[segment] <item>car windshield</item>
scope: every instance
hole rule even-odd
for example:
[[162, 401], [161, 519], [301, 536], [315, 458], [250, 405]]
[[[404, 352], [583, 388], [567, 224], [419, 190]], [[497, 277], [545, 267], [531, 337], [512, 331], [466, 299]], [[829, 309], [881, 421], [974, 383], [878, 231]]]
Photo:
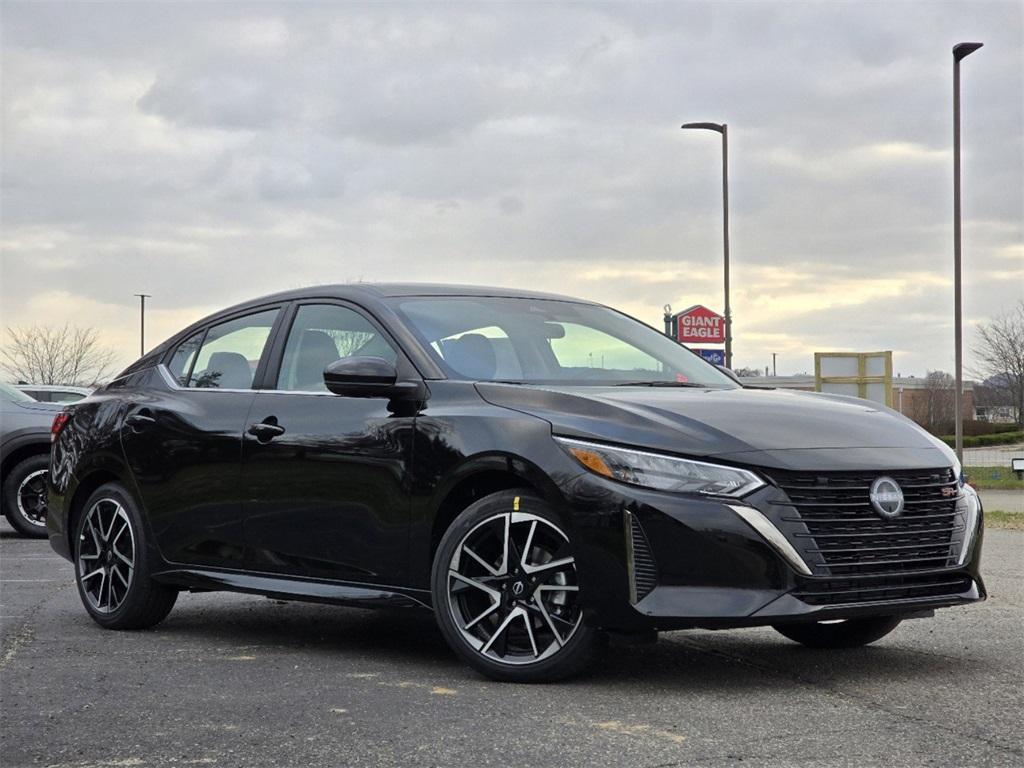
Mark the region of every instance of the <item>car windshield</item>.
[[570, 301], [529, 298], [473, 297], [405, 297], [389, 301], [418, 337], [423, 346], [451, 378], [515, 383], [662, 386], [732, 388], [739, 386], [733, 380], [695, 354], [645, 324], [607, 307]]
[[8, 384], [0, 383], [0, 398], [12, 402], [17, 402], [28, 403], [35, 402], [34, 398]]

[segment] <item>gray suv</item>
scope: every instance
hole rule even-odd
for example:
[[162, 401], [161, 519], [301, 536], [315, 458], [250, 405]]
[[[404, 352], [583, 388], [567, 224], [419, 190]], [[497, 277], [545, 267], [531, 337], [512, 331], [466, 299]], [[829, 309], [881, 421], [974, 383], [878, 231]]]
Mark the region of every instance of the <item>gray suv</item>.
[[50, 454], [50, 430], [54, 417], [62, 408], [62, 404], [37, 402], [26, 394], [7, 384], [0, 383], [0, 499], [3, 513], [13, 528], [26, 537], [46, 537], [45, 525], [47, 492], [46, 483]]

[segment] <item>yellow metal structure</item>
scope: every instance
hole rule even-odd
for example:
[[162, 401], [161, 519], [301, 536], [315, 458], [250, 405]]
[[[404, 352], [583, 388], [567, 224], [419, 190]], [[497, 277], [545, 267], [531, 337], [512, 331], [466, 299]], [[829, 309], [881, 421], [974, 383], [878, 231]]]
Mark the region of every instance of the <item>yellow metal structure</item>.
[[892, 351], [880, 351], [878, 352], [815, 352], [815, 391], [852, 395], [884, 404], [892, 408], [893, 403], [892, 382]]

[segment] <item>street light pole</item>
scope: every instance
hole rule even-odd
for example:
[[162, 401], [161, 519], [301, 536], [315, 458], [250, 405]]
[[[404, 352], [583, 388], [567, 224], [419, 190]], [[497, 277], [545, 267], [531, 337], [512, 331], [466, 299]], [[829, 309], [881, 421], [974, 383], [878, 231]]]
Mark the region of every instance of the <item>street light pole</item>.
[[960, 61], [981, 47], [983, 43], [960, 43], [952, 47], [953, 64], [954, 177], [954, 286], [955, 340], [955, 450], [958, 460], [963, 461], [963, 437], [962, 324], [962, 263], [961, 210], [961, 128], [960, 105]]
[[702, 122], [682, 124], [681, 129], [691, 129], [710, 130], [720, 133], [722, 137], [722, 183], [723, 205], [723, 245], [724, 267], [724, 306], [725, 328], [725, 363], [727, 368], [732, 368], [732, 334], [731, 325], [732, 321], [730, 301], [730, 260], [729, 237], [729, 202], [728, 179], [728, 140], [727, 123]]
[[152, 297], [150, 294], [134, 294], [140, 298], [140, 357], [145, 354], [145, 306], [146, 298]]

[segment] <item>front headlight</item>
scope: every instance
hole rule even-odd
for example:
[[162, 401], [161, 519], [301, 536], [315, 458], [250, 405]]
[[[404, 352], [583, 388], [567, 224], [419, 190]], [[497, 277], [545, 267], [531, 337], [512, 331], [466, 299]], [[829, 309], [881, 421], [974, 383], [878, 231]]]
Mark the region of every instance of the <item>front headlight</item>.
[[752, 472], [738, 468], [592, 443], [563, 437], [555, 437], [556, 441], [583, 466], [594, 473], [629, 484], [666, 491], [693, 493], [738, 498], [766, 484]]

